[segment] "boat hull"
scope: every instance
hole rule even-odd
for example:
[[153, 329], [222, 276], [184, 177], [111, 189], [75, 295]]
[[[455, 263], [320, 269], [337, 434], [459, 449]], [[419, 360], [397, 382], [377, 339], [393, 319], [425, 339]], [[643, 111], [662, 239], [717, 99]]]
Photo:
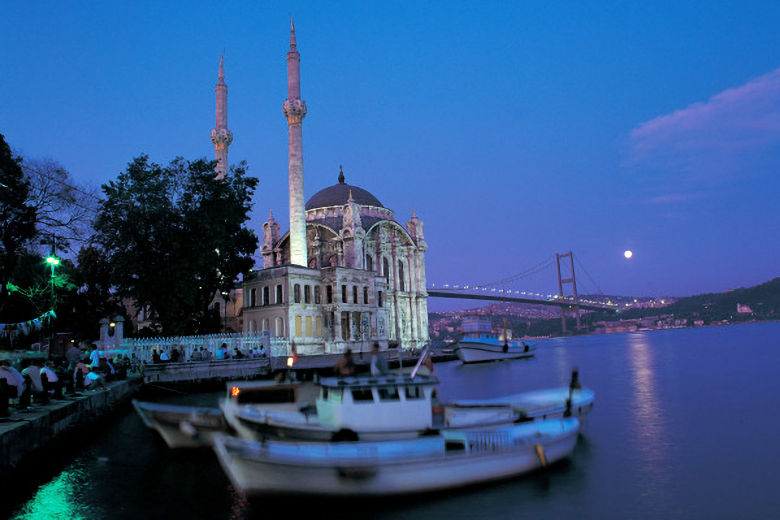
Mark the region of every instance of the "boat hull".
[[[341, 444], [268, 443], [262, 444], [220, 435], [215, 438], [214, 448], [221, 463], [236, 489], [245, 495], [264, 494], [298, 494], [340, 496], [383, 496], [430, 492], [472, 485], [517, 476], [568, 457], [575, 446], [579, 424], [576, 418], [525, 424], [514, 428], [528, 426], [528, 435], [507, 444], [490, 440], [498, 438], [492, 431], [469, 434], [474, 438], [488, 439], [471, 445], [464, 451], [450, 451], [446, 436], [388, 443], [352, 443], [352, 447]], [[395, 444], [401, 455], [395, 457], [383, 455], [381, 444]], [[553, 434], [549, 429], [552, 422], [561, 424]], [[419, 447], [432, 449], [427, 453], [414, 453]], [[316, 457], [306, 454], [317, 450]], [[539, 430], [549, 430], [542, 435]]]
[[168, 446], [173, 449], [186, 448], [198, 448], [211, 446], [214, 433], [227, 433], [229, 428], [220, 409], [213, 408], [177, 406], [143, 402], [133, 400], [133, 406], [146, 426], [158, 432]]
[[455, 350], [457, 357], [464, 363], [477, 363], [504, 360], [529, 358], [534, 356], [536, 348], [529, 345], [527, 348], [523, 346], [508, 345], [505, 350], [504, 345], [493, 344], [486, 342], [472, 341], [468, 342], [462, 341], [456, 345]]

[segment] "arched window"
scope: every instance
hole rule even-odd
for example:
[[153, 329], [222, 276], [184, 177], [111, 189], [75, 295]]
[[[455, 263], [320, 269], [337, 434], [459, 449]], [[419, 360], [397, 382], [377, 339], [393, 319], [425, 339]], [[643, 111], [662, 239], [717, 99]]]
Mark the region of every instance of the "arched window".
[[371, 271], [373, 271], [373, 260], [372, 256], [367, 254], [366, 257], [366, 270]]
[[403, 263], [400, 259], [398, 262], [399, 291], [404, 291], [405, 289], [405, 282], [404, 267]]
[[390, 271], [389, 267], [389, 263], [387, 259], [388, 258], [383, 258], [383, 273], [385, 278], [388, 283], [389, 281]]
[[331, 303], [333, 303], [333, 287], [329, 285], [327, 286], [326, 287], [326, 302], [330, 304]]
[[305, 335], [310, 338], [313, 334], [312, 325], [312, 317], [310, 316], [306, 316], [305, 319]]
[[304, 289], [304, 303], [308, 304], [311, 303], [311, 286], [305, 284]]
[[300, 284], [295, 284], [294, 287], [294, 303], [300, 303], [301, 301], [301, 297]]
[[269, 319], [266, 318], [262, 320], [262, 331], [266, 331], [269, 330]]
[[269, 305], [270, 301], [270, 289], [267, 285], [263, 287], [262, 300], [262, 305], [265, 306]]
[[321, 291], [320, 286], [314, 286], [314, 303], [316, 304], [320, 304], [321, 302]]
[[277, 317], [275, 321], [275, 335], [278, 337], [283, 337], [284, 335], [284, 323], [282, 318], [281, 317]]
[[275, 303], [279, 304], [283, 303], [282, 300], [282, 286], [281, 284], [276, 286], [276, 299]]
[[295, 336], [298, 337], [302, 336], [302, 316], [297, 315], [299, 316], [295, 316]]
[[256, 292], [257, 292], [256, 288], [255, 288], [250, 289], [249, 307], [255, 307], [256, 305]]
[[317, 316], [315, 319], [315, 331], [316, 337], [322, 337], [322, 320], [321, 316]]

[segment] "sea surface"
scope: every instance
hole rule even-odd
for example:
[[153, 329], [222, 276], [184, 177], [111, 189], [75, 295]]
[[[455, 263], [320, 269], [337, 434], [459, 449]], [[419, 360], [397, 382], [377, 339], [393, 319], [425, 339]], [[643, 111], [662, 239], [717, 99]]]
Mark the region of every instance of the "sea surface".
[[[264, 518], [310, 518], [539, 519], [683, 518], [687, 519], [780, 518], [780, 322], [540, 340], [535, 359], [466, 366], [454, 361], [435, 365], [435, 374], [441, 379], [440, 398], [487, 397], [567, 384], [573, 368], [579, 368], [581, 384], [596, 391], [596, 403], [570, 460], [547, 470], [503, 482], [429, 496], [401, 497], [385, 500], [243, 499], [234, 491], [213, 454], [207, 450], [175, 452], [168, 449], [154, 431], [147, 429], [129, 407], [50, 463], [32, 482], [19, 483], [19, 489], [3, 490], [0, 516], [29, 519], [178, 518], [229, 519]], [[177, 403], [215, 404], [219, 393], [182, 396], [174, 394], [160, 400]]]

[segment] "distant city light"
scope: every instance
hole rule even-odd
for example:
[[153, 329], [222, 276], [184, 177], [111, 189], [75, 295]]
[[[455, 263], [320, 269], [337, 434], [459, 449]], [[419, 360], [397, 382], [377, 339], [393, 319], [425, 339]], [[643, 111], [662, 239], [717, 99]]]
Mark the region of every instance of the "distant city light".
[[624, 257], [627, 259], [628, 259], [632, 258], [633, 254], [634, 253], [630, 250], [626, 250], [624, 253]]

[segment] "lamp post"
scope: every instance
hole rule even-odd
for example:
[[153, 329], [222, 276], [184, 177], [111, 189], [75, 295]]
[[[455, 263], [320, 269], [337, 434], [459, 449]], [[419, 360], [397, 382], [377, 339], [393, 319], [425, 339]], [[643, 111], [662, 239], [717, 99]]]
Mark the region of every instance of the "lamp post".
[[[50, 265], [51, 269], [50, 285], [51, 293], [51, 310], [54, 310], [55, 304], [55, 290], [54, 286], [55, 266], [60, 265], [60, 259], [55, 255], [53, 250], [52, 253], [45, 259], [46, 263]], [[54, 347], [54, 326], [52, 321], [51, 329], [51, 333], [48, 352], [49, 357], [51, 358]]]
[[223, 297], [223, 331], [227, 333], [227, 321], [226, 317], [227, 311], [227, 304], [229, 292], [223, 291], [221, 293]]

